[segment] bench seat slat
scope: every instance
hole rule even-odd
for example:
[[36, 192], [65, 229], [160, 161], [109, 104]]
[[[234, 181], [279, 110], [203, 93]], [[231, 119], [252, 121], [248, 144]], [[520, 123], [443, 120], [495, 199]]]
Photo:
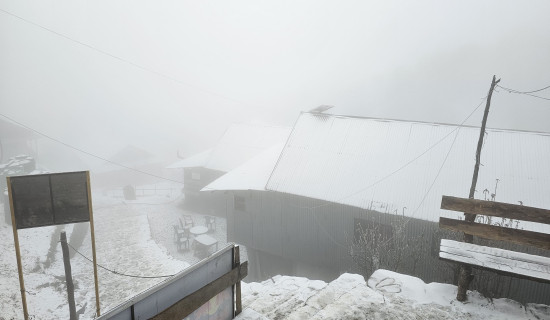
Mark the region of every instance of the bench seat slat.
[[454, 261], [508, 273], [522, 275], [529, 278], [545, 280], [550, 282], [550, 258], [507, 250], [444, 239], [442, 239], [440, 249], [440, 258]]

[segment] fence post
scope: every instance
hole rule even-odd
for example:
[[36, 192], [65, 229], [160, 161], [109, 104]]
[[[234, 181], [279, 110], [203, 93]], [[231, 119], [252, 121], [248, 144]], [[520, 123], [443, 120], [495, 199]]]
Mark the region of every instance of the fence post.
[[[236, 306], [235, 315], [235, 316], [239, 315], [242, 311], [241, 290], [241, 284], [240, 279], [235, 285]], [[234, 250], [234, 267], [236, 267], [240, 265], [240, 249], [238, 245], [235, 245]]]
[[75, 302], [74, 297], [74, 285], [72, 279], [69, 251], [67, 241], [66, 234], [63, 230], [60, 235], [60, 240], [62, 249], [64, 264], [67, 292], [69, 305], [70, 317], [71, 320], [77, 320], [78, 318], [76, 314]]

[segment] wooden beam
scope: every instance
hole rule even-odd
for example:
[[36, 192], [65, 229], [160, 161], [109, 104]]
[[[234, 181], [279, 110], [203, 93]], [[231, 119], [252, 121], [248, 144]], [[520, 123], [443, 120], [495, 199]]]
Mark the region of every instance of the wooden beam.
[[18, 270], [19, 279], [21, 296], [24, 316], [24, 320], [28, 320], [29, 318], [26, 300], [24, 280], [23, 275], [23, 271], [21, 258], [19, 241], [18, 237], [17, 224], [16, 220], [13, 199], [13, 194], [11, 186], [11, 182], [10, 177], [6, 177], [7, 181], [7, 185], [9, 198], [9, 202], [11, 214], [13, 233], [17, 264]]
[[86, 170], [86, 185], [88, 196], [89, 219], [90, 227], [91, 240], [92, 252], [93, 263], [94, 279], [95, 290], [96, 302], [96, 316], [101, 316], [100, 307], [100, 302], [98, 282], [97, 261], [96, 257], [95, 236], [93, 214], [93, 210], [91, 190], [90, 183], [90, 172]]
[[489, 270], [506, 275], [542, 282], [550, 283], [550, 258], [507, 250], [454, 241], [452, 240], [442, 239], [440, 249], [439, 257], [443, 260], [454, 262], [464, 263], [479, 268]]
[[442, 196], [441, 209], [491, 216], [541, 223], [550, 224], [550, 210], [519, 205], [497, 202], [472, 199], [468, 199], [448, 196]]
[[[241, 284], [239, 280], [235, 285], [235, 316], [239, 315], [242, 311], [241, 289]], [[240, 264], [240, 248], [237, 244], [234, 248], [234, 261], [236, 267]]]
[[486, 239], [494, 240], [507, 241], [523, 245], [529, 245], [548, 250], [550, 250], [550, 234], [536, 232], [496, 226], [446, 218], [441, 217], [439, 223], [440, 228], [461, 232]]
[[183, 319], [192, 313], [205, 303], [207, 302], [225, 289], [232, 286], [247, 276], [248, 272], [248, 263], [247, 261], [234, 268], [229, 272], [179, 301], [151, 319], [160, 320]]

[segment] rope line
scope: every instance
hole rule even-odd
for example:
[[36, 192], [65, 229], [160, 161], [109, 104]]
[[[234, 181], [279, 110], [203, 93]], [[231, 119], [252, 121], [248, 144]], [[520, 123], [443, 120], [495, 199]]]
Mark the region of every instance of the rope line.
[[[103, 269], [116, 275], [135, 278], [151, 279], [158, 278], [165, 278], [174, 276], [175, 274], [168, 275], [154, 276], [143, 276], [133, 275], [127, 274], [113, 270], [112, 270], [101, 265], [96, 263], [99, 267]], [[67, 242], [68, 246], [77, 253], [88, 261], [93, 263], [93, 260], [90, 259], [80, 252]]]

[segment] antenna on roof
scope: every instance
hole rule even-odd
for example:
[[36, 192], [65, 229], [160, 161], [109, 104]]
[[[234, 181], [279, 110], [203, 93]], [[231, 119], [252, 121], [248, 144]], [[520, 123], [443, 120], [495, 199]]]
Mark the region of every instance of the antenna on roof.
[[317, 107], [308, 111], [308, 112], [315, 113], [323, 113], [323, 112], [328, 110], [334, 107], [333, 105], [321, 105]]

